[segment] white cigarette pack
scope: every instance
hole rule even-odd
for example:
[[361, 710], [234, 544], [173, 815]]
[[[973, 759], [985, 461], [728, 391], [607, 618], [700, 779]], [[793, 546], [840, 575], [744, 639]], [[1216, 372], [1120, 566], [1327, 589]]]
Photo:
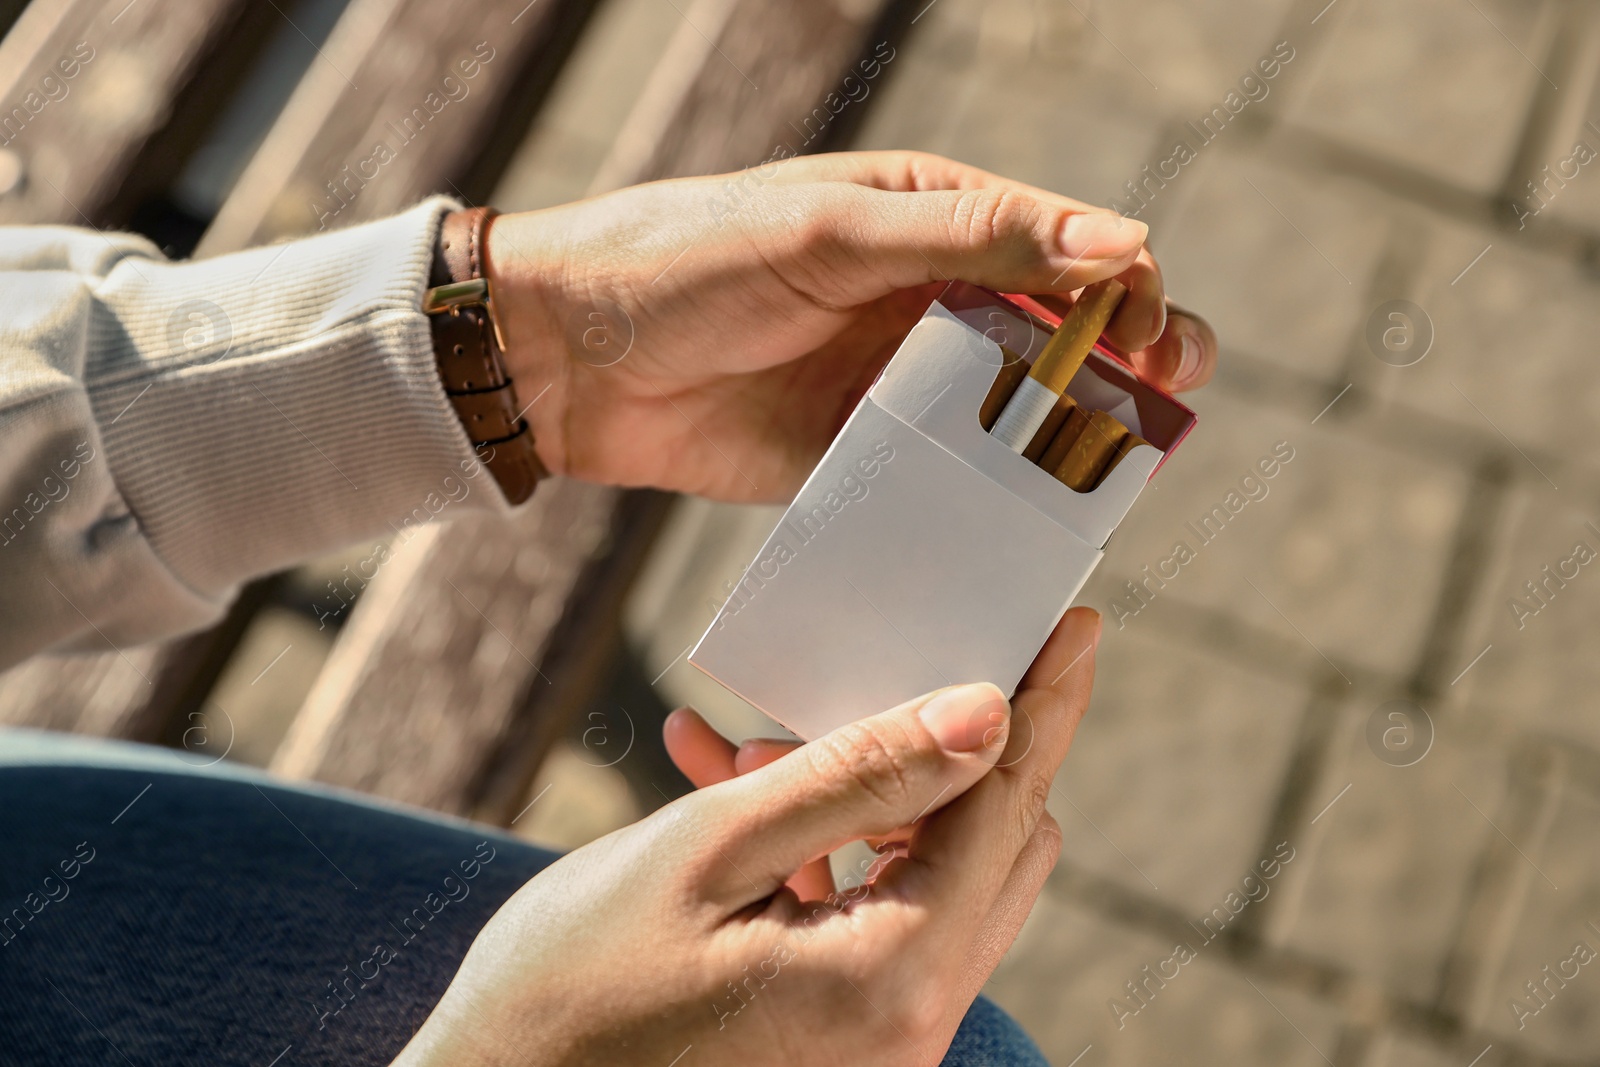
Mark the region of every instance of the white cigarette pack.
[[825, 454], [689, 657], [691, 663], [806, 740], [943, 686], [988, 680], [1010, 694], [1101, 558], [1109, 538], [1156, 469], [1196, 422], [1192, 411], [1142, 380], [1108, 350], [1096, 348], [1067, 390], [1080, 405], [1112, 414], [1151, 445], [1134, 447], [1091, 492], [1075, 492], [983, 430], [978, 411], [1002, 363], [1001, 344], [1032, 361], [1060, 318], [1041, 302], [953, 282], [913, 328]]

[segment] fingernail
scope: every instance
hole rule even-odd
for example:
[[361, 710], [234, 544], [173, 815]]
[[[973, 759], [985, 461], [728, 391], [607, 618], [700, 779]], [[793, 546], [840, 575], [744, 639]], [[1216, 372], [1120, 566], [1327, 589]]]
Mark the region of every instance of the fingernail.
[[956, 753], [974, 752], [986, 748], [1004, 748], [1010, 716], [1010, 705], [996, 686], [986, 683], [957, 686], [935, 695], [919, 711], [919, 715], [928, 730], [946, 751]]
[[1199, 339], [1187, 329], [1181, 332], [1180, 356], [1177, 368], [1173, 376], [1173, 386], [1180, 387], [1191, 381], [1200, 371], [1202, 360], [1202, 349]]
[[1069, 216], [1063, 225], [1059, 239], [1061, 250], [1073, 260], [1103, 260], [1124, 258], [1142, 246], [1148, 234], [1148, 226], [1140, 221], [1109, 213], [1089, 212]]

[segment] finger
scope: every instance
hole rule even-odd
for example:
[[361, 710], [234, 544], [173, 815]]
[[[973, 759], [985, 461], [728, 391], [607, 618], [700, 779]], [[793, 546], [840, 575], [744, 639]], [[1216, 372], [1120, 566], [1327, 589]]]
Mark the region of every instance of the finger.
[[1046, 812], [1018, 855], [995, 900], [974, 938], [963, 965], [957, 1003], [966, 1004], [974, 999], [1019, 934], [1060, 855], [1062, 840], [1061, 829], [1053, 816]]
[[887, 151], [844, 152], [795, 157], [769, 168], [757, 168], [764, 176], [770, 174], [773, 181], [792, 183], [812, 181], [849, 182], [885, 191], [900, 192], [920, 192], [951, 190], [1004, 189], [1059, 203], [1078, 211], [1107, 211], [1100, 207], [935, 154], [891, 149]]
[[735, 764], [736, 748], [719, 734], [692, 708], [679, 708], [669, 715], [663, 725], [663, 741], [669, 755], [680, 771], [698, 788], [703, 788], [734, 778], [738, 772]]
[[734, 757], [734, 764], [737, 775], [744, 775], [767, 765], [800, 747], [800, 742], [796, 741], [765, 738], [753, 738], [747, 740], [740, 745]]
[[1073, 608], [1063, 618], [1025, 676], [1014, 698], [1010, 740], [999, 764], [960, 801], [931, 816], [911, 843], [911, 857], [927, 875], [925, 892], [952, 917], [984, 913], [998, 895], [1007, 873], [1041, 822], [1054, 779], [1088, 703], [1093, 681], [1095, 651], [1100, 635], [1100, 615], [1088, 608]]
[[724, 895], [742, 904], [764, 898], [806, 864], [853, 840], [884, 835], [961, 795], [988, 772], [1001, 753], [1010, 705], [992, 684], [954, 686], [919, 698], [889, 711], [841, 727], [758, 770], [677, 801], [696, 824], [716, 828], [718, 853], [733, 862], [717, 866]]
[[1218, 355], [1218, 343], [1214, 330], [1204, 319], [1170, 304], [1166, 327], [1156, 342], [1141, 350], [1129, 350], [1129, 360], [1145, 379], [1169, 391], [1180, 392], [1198, 388], [1210, 380], [1215, 371]]
[[771, 262], [784, 264], [798, 286], [818, 300], [850, 308], [897, 290], [956, 278], [1005, 292], [1064, 292], [1119, 275], [1137, 265], [1148, 229], [1142, 222], [1099, 210], [1086, 210], [1027, 193], [1000, 188], [955, 191], [887, 192], [844, 183], [818, 183], [795, 193], [804, 200], [795, 207], [804, 221], [795, 222], [791, 211], [773, 211], [757, 222]]
[[[746, 740], [739, 748], [733, 761], [737, 774], [742, 775], [756, 771], [800, 748], [799, 742], [764, 738]], [[804, 865], [785, 883], [801, 901], [825, 900], [836, 888], [829, 859], [825, 856]]]
[[1104, 332], [1104, 339], [1121, 353], [1141, 350], [1154, 343], [1161, 335], [1168, 319], [1162, 274], [1154, 258], [1147, 249], [1142, 251], [1134, 265], [1117, 276], [1129, 290]]

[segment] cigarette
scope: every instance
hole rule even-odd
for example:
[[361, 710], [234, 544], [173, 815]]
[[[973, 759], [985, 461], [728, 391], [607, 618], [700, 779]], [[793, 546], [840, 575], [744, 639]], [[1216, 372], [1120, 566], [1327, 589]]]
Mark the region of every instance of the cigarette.
[[1127, 289], [1114, 278], [1087, 286], [1006, 404], [990, 432], [1019, 454], [1025, 450], [1104, 331]]
[[1104, 412], [1096, 411], [1089, 417], [1087, 426], [1068, 450], [1066, 457], [1052, 472], [1055, 477], [1077, 492], [1087, 492], [1093, 488], [1129, 432], [1116, 418]]
[[1035, 463], [1039, 462], [1058, 432], [1078, 406], [1074, 398], [1063, 392], [1022, 453], [1025, 458]]
[[980, 407], [979, 416], [980, 424], [986, 432], [992, 428], [1010, 398], [1027, 375], [1030, 366], [1024, 359], [1006, 347], [1000, 346], [1003, 361], [995, 380]]

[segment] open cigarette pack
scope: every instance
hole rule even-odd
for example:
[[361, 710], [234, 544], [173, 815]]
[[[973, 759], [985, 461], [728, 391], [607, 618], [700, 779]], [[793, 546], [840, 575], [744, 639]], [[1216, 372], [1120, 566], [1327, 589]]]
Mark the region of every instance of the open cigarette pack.
[[950, 285], [906, 337], [793, 501], [689, 657], [692, 663], [803, 739], [809, 739], [942, 686], [988, 680], [1010, 694], [1097, 564], [1108, 540], [1154, 472], [1195, 424], [1191, 410], [1135, 376], [1125, 363], [1098, 344], [1070, 380], [1062, 403], [1127, 429], [1115, 458], [1089, 489], [1077, 490], [988, 432], [979, 415], [1018, 356], [1032, 365], [1062, 318], [1033, 298], [999, 295], [959, 281]]

